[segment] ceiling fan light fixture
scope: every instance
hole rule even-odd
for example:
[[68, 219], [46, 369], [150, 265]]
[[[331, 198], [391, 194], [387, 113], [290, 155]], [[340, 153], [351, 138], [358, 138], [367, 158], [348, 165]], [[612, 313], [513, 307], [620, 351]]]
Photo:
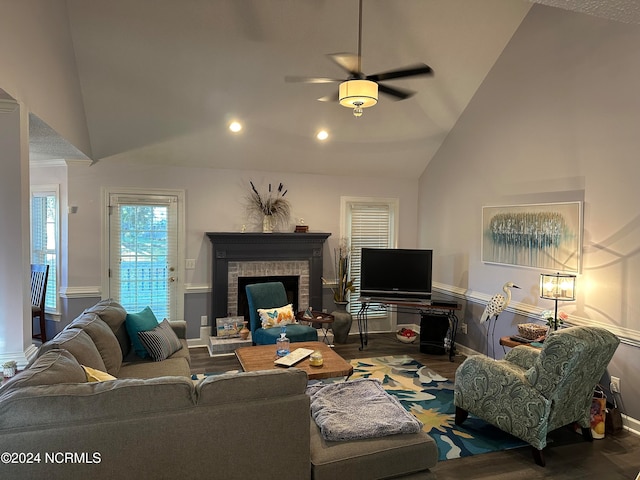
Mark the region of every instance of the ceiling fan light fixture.
[[348, 80], [341, 83], [339, 87], [339, 103], [345, 107], [354, 109], [354, 115], [359, 116], [362, 114], [362, 109], [374, 106], [378, 100], [378, 83], [368, 80]]

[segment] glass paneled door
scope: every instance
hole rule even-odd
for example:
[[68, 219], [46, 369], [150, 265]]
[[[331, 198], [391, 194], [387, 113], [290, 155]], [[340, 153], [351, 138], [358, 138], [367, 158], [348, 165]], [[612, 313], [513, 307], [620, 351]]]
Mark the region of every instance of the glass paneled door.
[[160, 321], [164, 318], [177, 320], [177, 268], [178, 248], [177, 243], [178, 233], [177, 210], [178, 197], [169, 195], [125, 195], [111, 194], [109, 198], [109, 295], [118, 301], [128, 312], [137, 312], [149, 306]]

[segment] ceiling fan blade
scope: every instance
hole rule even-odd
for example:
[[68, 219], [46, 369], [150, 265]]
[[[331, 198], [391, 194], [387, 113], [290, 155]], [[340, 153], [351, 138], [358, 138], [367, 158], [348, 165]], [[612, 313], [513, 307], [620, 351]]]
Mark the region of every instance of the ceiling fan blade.
[[336, 104], [339, 100], [339, 93], [336, 91], [335, 93], [319, 98], [316, 100], [323, 102], [336, 102]]
[[292, 83], [309, 83], [316, 84], [333, 83], [345, 81], [342, 79], [335, 79], [323, 77], [316, 77], [294, 76], [285, 76], [285, 82]]
[[414, 91], [406, 90], [393, 87], [394, 88], [378, 83], [378, 90], [381, 92], [391, 96], [396, 100], [403, 100], [408, 98], [414, 95], [415, 93]]
[[367, 76], [366, 79], [378, 82], [397, 78], [401, 78], [422, 75], [433, 75], [433, 70], [427, 64], [418, 64], [401, 69], [384, 72]]
[[361, 72], [359, 71], [360, 59], [358, 55], [351, 53], [336, 53], [326, 55], [335, 63], [343, 69], [352, 75], [356, 76], [360, 76]]

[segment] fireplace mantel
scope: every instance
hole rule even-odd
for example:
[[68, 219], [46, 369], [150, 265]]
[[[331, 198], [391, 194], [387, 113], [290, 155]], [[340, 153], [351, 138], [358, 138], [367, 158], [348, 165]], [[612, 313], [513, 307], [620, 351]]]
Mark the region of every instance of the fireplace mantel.
[[227, 316], [228, 274], [229, 262], [244, 261], [272, 261], [305, 260], [309, 262], [309, 304], [315, 306], [322, 306], [323, 245], [331, 233], [246, 233], [224, 232], [206, 232], [212, 244], [212, 264], [211, 323], [215, 326], [215, 319]]

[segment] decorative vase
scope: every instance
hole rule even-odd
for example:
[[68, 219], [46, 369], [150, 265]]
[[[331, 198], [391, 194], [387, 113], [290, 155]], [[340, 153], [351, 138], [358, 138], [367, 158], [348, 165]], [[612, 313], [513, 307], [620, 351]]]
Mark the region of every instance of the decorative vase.
[[334, 318], [332, 326], [332, 330], [334, 334], [334, 343], [343, 344], [347, 343], [349, 332], [350, 332], [353, 320], [352, 315], [346, 309], [348, 302], [335, 302], [336, 306], [336, 310], [330, 313]]
[[245, 320], [243, 328], [239, 331], [240, 336], [242, 340], [247, 340], [250, 333], [250, 331], [247, 327], [247, 323]]
[[264, 215], [263, 220], [263, 233], [273, 233], [274, 229], [274, 223], [273, 219], [271, 215]]

